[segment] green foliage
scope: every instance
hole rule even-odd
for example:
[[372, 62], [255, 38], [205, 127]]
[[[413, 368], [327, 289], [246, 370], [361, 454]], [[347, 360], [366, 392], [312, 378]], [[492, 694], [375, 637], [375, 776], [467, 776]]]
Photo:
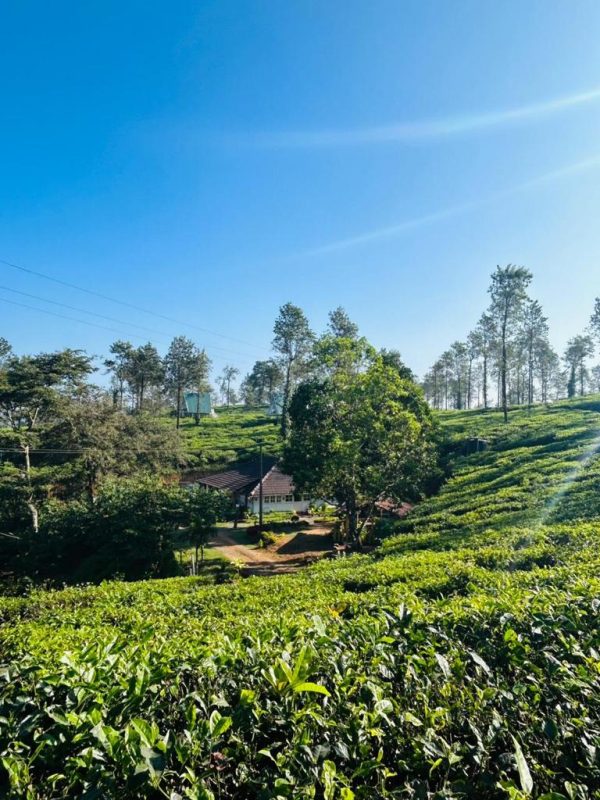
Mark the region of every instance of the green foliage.
[[358, 514], [371, 515], [376, 501], [384, 496], [399, 500], [418, 498], [427, 481], [436, 468], [436, 452], [434, 444], [434, 427], [429, 409], [419, 388], [414, 384], [401, 378], [396, 368], [385, 366], [379, 358], [363, 372], [350, 371], [346, 362], [325, 380], [305, 382], [297, 389], [290, 407], [291, 434], [284, 450], [284, 468], [293, 476], [295, 486], [301, 491], [308, 491], [322, 497], [335, 499], [346, 515], [350, 537], [355, 540], [359, 535]]
[[[600, 463], [596, 456], [600, 442], [599, 416], [600, 400], [589, 398], [581, 401], [556, 403], [548, 407], [541, 406], [515, 414], [505, 426], [497, 412], [446, 412], [438, 416], [449, 439], [452, 475], [437, 495], [420, 504], [406, 520], [398, 525], [399, 531], [418, 532], [438, 532], [455, 541], [464, 535], [472, 536], [493, 529], [513, 530], [523, 526], [579, 519], [593, 519], [599, 516], [598, 488], [600, 484]], [[464, 443], [473, 439], [487, 441], [488, 448], [467, 457], [462, 457]], [[389, 541], [385, 547], [394, 548], [394, 541]]]
[[258, 406], [270, 403], [276, 391], [282, 386], [283, 374], [279, 366], [272, 360], [262, 360], [255, 363], [250, 373], [247, 375], [242, 383], [241, 390], [242, 398], [246, 406]]
[[38, 582], [96, 582], [113, 577], [121, 577], [127, 580], [172, 575], [179, 573], [173, 554], [172, 531], [177, 519], [184, 519], [186, 495], [177, 488], [169, 487], [156, 480], [155, 479], [108, 481], [103, 487], [94, 504], [90, 505], [77, 501], [66, 503], [55, 502], [47, 504], [40, 519], [40, 530], [36, 532], [23, 532], [13, 561], [10, 565], [17, 576], [27, 576]]
[[277, 544], [279, 538], [277, 533], [273, 531], [268, 530], [264, 531], [260, 534], [259, 545], [260, 548], [266, 548], [273, 545]]
[[180, 430], [184, 448], [191, 462], [211, 470], [215, 471], [233, 462], [257, 456], [260, 441], [264, 443], [264, 449], [266, 453], [277, 455], [281, 448], [278, 420], [268, 415], [264, 409], [221, 408], [217, 410], [216, 416], [203, 418], [197, 427], [191, 418], [182, 418]]
[[190, 542], [195, 549], [195, 563], [197, 566], [199, 551], [201, 563], [204, 559], [204, 549], [210, 537], [215, 531], [217, 522], [224, 519], [231, 511], [231, 501], [228, 496], [222, 493], [199, 488], [189, 491], [184, 499], [185, 506], [190, 518], [190, 523], [187, 534]]
[[[507, 426], [499, 413], [451, 412], [440, 417], [448, 439], [450, 478], [438, 495], [423, 502], [373, 556], [353, 556], [320, 563], [296, 574], [207, 586], [198, 578], [106, 584], [53, 591], [33, 590], [26, 597], [0, 599], [0, 768], [0, 795], [41, 800], [74, 797], [141, 798], [316, 798], [369, 800], [373, 798], [591, 800], [599, 795], [600, 767], [596, 751], [600, 737], [600, 530], [598, 446], [600, 399], [585, 400], [513, 413]], [[487, 449], [465, 456], [464, 442], [477, 437], [487, 440]]]

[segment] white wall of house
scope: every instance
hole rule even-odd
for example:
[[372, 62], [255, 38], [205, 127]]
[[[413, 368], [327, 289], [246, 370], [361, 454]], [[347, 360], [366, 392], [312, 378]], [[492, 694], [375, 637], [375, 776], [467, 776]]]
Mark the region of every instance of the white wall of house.
[[[265, 494], [263, 497], [263, 512], [268, 514], [268, 511], [298, 513], [307, 511], [312, 502], [308, 495], [298, 499], [292, 495], [269, 495]], [[259, 497], [249, 498], [248, 508], [251, 513], [255, 514], [259, 513]]]

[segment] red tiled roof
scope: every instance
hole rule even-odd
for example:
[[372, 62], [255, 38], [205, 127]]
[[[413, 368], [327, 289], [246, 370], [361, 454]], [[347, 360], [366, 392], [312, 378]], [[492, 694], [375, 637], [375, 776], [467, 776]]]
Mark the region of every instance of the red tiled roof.
[[405, 502], [399, 503], [389, 498], [385, 498], [375, 503], [376, 508], [382, 511], [393, 514], [398, 517], [404, 517], [413, 509], [413, 505]]
[[[258, 458], [253, 460], [241, 463], [229, 470], [204, 476], [198, 479], [199, 484], [215, 489], [226, 491], [237, 492], [258, 482], [260, 478], [260, 466]], [[275, 459], [271, 457], [263, 457], [263, 476], [273, 467]]]
[[[265, 476], [262, 481], [263, 495], [289, 495], [294, 493], [294, 487], [292, 477], [282, 472], [278, 466], [274, 465]], [[251, 498], [257, 498], [259, 495], [259, 483], [248, 496]]]

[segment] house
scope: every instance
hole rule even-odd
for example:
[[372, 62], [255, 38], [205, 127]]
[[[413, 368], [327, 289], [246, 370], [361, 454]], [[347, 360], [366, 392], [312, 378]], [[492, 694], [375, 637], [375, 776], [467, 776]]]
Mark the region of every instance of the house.
[[186, 391], [183, 396], [185, 412], [185, 416], [212, 416], [214, 414], [210, 392], [204, 392]]
[[283, 392], [274, 392], [271, 397], [267, 413], [271, 416], [281, 416], [283, 412]]
[[266, 475], [276, 462], [275, 457], [264, 456], [262, 460], [262, 476], [259, 457], [233, 465], [230, 469], [220, 472], [195, 478], [191, 485], [202, 486], [208, 489], [223, 491], [231, 495], [233, 502], [244, 508], [248, 507], [248, 498], [253, 489], [258, 485], [260, 478]]
[[412, 503], [404, 502], [398, 502], [389, 498], [385, 498], [376, 502], [375, 506], [380, 515], [381, 516], [403, 518], [409, 514], [413, 507]]
[[222, 472], [196, 477], [185, 482], [190, 486], [201, 486], [207, 489], [218, 490], [228, 493], [236, 504], [255, 514], [259, 514], [260, 490], [261, 479], [262, 477], [263, 512], [275, 511], [306, 512], [311, 505], [321, 502], [308, 495], [295, 492], [292, 479], [279, 468], [274, 457], [265, 456], [262, 461], [263, 469], [261, 474], [259, 458], [240, 463]]
[[[262, 480], [263, 512], [275, 511], [304, 512], [308, 511], [310, 505], [316, 502], [309, 494], [301, 494], [296, 492], [293, 483], [292, 477], [282, 472], [278, 466], [274, 465], [265, 475]], [[258, 514], [259, 510], [261, 484], [258, 481], [256, 485], [248, 495], [248, 509], [253, 513]]]

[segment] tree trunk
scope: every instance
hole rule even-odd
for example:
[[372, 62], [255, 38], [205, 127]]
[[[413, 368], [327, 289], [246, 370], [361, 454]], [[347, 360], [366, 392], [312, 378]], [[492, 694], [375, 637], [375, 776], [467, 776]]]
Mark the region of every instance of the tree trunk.
[[281, 432], [284, 439], [287, 439], [288, 427], [288, 413], [291, 378], [291, 370], [292, 362], [289, 360], [286, 369], [282, 407]]
[[358, 514], [356, 508], [349, 508], [347, 512], [348, 538], [353, 543], [358, 544]]
[[472, 382], [472, 360], [470, 357], [469, 362], [468, 372], [467, 393], [467, 408], [470, 409], [471, 407]]
[[488, 409], [488, 361], [487, 354], [484, 354], [483, 363], [483, 393], [484, 409]]
[[197, 395], [196, 412], [194, 415], [194, 421], [196, 426], [199, 425], [200, 419], [200, 385], [198, 385], [197, 390]]
[[540, 373], [541, 393], [541, 397], [542, 403], [547, 403], [547, 383], [546, 372], [542, 362]]
[[[30, 495], [26, 503], [31, 515], [33, 531], [37, 534], [39, 531], [39, 512], [33, 501], [33, 491], [32, 489]], [[26, 480], [31, 489], [31, 471], [30, 448], [29, 442], [22, 445], [25, 460]]]
[[528, 403], [530, 408], [533, 403], [533, 376], [534, 370], [533, 355], [533, 351], [531, 346], [529, 351], [528, 372]]
[[502, 328], [502, 347], [501, 370], [501, 394], [503, 415], [505, 423], [508, 422], [507, 386], [507, 355], [506, 338], [507, 316], [507, 312], [505, 312]]

